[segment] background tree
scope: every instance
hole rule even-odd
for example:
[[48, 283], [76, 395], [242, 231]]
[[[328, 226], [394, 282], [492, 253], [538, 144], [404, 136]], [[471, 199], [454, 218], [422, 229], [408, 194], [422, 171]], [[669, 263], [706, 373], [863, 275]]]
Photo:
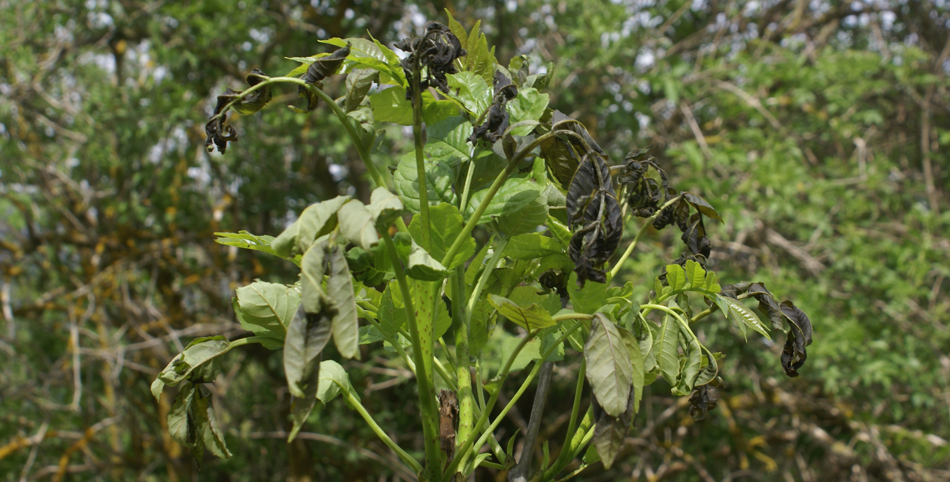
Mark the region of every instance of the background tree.
[[[715, 268], [735, 279], [781, 279], [773, 288], [809, 308], [817, 330], [825, 335], [809, 351], [810, 372], [793, 384], [774, 382], [782, 372], [758, 346], [731, 345], [735, 335], [707, 327], [703, 335], [728, 351], [723, 367], [732, 383], [720, 393], [720, 409], [698, 424], [690, 422], [685, 401], [648, 391], [625, 457], [604, 478], [625, 474], [674, 480], [791, 477], [795, 480], [940, 480], [947, 477], [950, 450], [942, 435], [950, 432], [950, 360], [947, 356], [948, 199], [950, 8], [945, 2], [691, 2], [521, 2], [455, 2], [450, 5], [391, 2], [192, 2], [183, 6], [142, 2], [0, 2], [0, 18], [9, 19], [0, 30], [0, 213], [4, 365], [0, 375], [0, 472], [6, 479], [53, 477], [193, 479], [198, 468], [159, 424], [170, 403], [151, 404], [147, 385], [168, 359], [193, 337], [227, 329], [240, 333], [229, 304], [235, 287], [255, 279], [287, 279], [280, 266], [213, 244], [213, 231], [241, 229], [277, 233], [307, 204], [347, 192], [368, 200], [369, 184], [335, 123], [271, 109], [266, 123], [257, 117], [240, 119], [238, 128], [257, 131], [222, 156], [205, 154], [203, 124], [225, 86], [236, 87], [251, 68], [280, 72], [291, 64], [283, 58], [327, 51], [316, 39], [363, 35], [367, 29], [386, 44], [404, 36], [446, 6], [469, 28], [479, 18], [503, 64], [513, 55], [527, 54], [534, 70], [555, 62], [553, 105], [584, 122], [615, 160], [629, 144], [649, 145], [676, 182], [727, 195], [713, 201], [729, 223], [712, 232]], [[239, 479], [409, 477], [388, 471], [393, 456], [380, 445], [354, 450], [354, 440], [374, 440], [366, 430], [330, 408], [289, 449], [283, 440], [289, 422], [270, 408], [288, 406], [279, 359], [262, 349], [251, 353], [216, 384], [215, 392], [243, 395], [215, 401], [237, 456], [225, 461], [205, 460], [201, 472]], [[353, 363], [346, 366], [357, 389], [382, 395], [366, 399], [381, 423], [405, 440], [422, 440], [403, 412], [415, 393], [398, 366], [384, 371]], [[624, 275], [639, 284], [672, 257], [663, 234], [646, 238], [634, 269]], [[560, 441], [565, 420], [551, 419], [541, 437]], [[551, 401], [573, 391], [564, 378], [553, 377]], [[398, 152], [405, 134], [394, 131], [384, 142]]]

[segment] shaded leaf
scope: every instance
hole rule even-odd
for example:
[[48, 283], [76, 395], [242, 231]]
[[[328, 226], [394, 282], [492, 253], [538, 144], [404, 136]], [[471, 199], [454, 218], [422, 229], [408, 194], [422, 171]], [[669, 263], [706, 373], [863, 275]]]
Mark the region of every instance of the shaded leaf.
[[356, 69], [349, 72], [346, 79], [346, 94], [344, 103], [345, 111], [350, 112], [356, 109], [361, 103], [371, 88], [373, 83], [378, 81], [378, 71], [371, 69]]
[[504, 255], [516, 259], [528, 260], [550, 255], [562, 254], [564, 250], [555, 239], [543, 235], [539, 233], [526, 233], [512, 237], [505, 248]]
[[679, 335], [679, 324], [670, 314], [666, 313], [657, 333], [654, 340], [653, 352], [662, 375], [671, 387], [675, 387], [680, 374], [680, 367], [677, 350]]
[[371, 193], [371, 202], [367, 207], [378, 229], [386, 229], [400, 216], [405, 212], [403, 204], [399, 197], [384, 187], [378, 187]]
[[750, 328], [771, 340], [770, 336], [767, 329], [753, 312], [743, 304], [737, 300], [727, 296], [717, 295], [715, 299], [718, 306], [733, 319], [736, 323]]
[[327, 309], [317, 313], [308, 313], [302, 305], [290, 324], [285, 342], [283, 356], [283, 364], [289, 390], [294, 397], [304, 400], [305, 405], [311, 399], [315, 391], [319, 374], [320, 359], [322, 351], [330, 339], [333, 310]]
[[301, 296], [293, 287], [282, 284], [257, 281], [249, 285], [236, 289], [236, 297], [233, 302], [237, 316], [243, 328], [253, 332], [259, 336], [269, 336], [282, 341], [286, 332], [286, 328], [300, 303]]
[[359, 338], [355, 296], [350, 274], [342, 245], [331, 243], [327, 255], [329, 269], [326, 294], [332, 301], [335, 310], [332, 317], [331, 328], [333, 340], [340, 354], [345, 358], [359, 358], [358, 338]]
[[589, 337], [584, 347], [584, 354], [587, 365], [586, 376], [592, 387], [595, 398], [607, 414], [613, 417], [619, 417], [628, 409], [630, 396], [633, 389], [633, 370], [629, 351], [617, 327], [602, 314], [596, 313], [591, 321], [591, 329]]
[[345, 204], [339, 208], [338, 213], [340, 232], [348, 242], [352, 243], [366, 250], [370, 250], [379, 243], [379, 237], [376, 230], [374, 217], [363, 203], [357, 200], [353, 200]]
[[506, 298], [491, 294], [489, 297], [489, 301], [494, 308], [501, 314], [516, 324], [530, 331], [531, 331], [556, 325], [548, 310], [537, 304], [533, 303], [525, 307], [520, 306]]
[[623, 446], [626, 435], [632, 422], [634, 411], [634, 388], [630, 387], [626, 399], [625, 407], [618, 416], [612, 416], [604, 409], [600, 407], [596, 399], [592, 402], [595, 425], [592, 443], [606, 469], [610, 467]]
[[[432, 228], [430, 232], [430, 246], [423, 246], [435, 260], [442, 260], [448, 250], [462, 231], [463, 219], [457, 208], [453, 205], [446, 203], [442, 203], [431, 207], [429, 221]], [[461, 265], [475, 253], [476, 244], [474, 238], [468, 237], [464, 242], [452, 260], [446, 260], [445, 268], [450, 270]], [[409, 230], [414, 239], [423, 239], [422, 231], [430, 226], [421, 226], [421, 217], [416, 216], [409, 225]]]
[[807, 358], [807, 352], [806, 347], [812, 343], [812, 325], [810, 320], [804, 312], [798, 308], [790, 301], [782, 301], [781, 310], [791, 325], [781, 357], [782, 366], [788, 376], [793, 377], [799, 376], [797, 370], [803, 366]]
[[271, 246], [278, 256], [288, 258], [295, 254], [304, 254], [315, 240], [336, 228], [337, 224], [337, 211], [349, 200], [349, 196], [339, 196], [332, 199], [310, 205], [303, 211], [298, 219], [273, 240]]

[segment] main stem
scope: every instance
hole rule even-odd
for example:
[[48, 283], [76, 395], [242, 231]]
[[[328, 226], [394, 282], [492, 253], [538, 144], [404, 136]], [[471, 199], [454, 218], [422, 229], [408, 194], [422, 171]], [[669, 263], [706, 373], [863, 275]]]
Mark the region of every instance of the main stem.
[[438, 420], [439, 414], [433, 385], [431, 383], [429, 368], [431, 361], [427, 363], [426, 356], [431, 357], [433, 353], [433, 343], [430, 335], [428, 347], [423, 346], [421, 339], [412, 301], [412, 295], [392, 238], [386, 230], [381, 233], [393, 266], [404, 300], [411, 341], [414, 348], [412, 353], [414, 362], [416, 366], [416, 377], [423, 427], [426, 458], [426, 469], [429, 480], [439, 480], [441, 476], [441, 462], [442, 456], [438, 428]]
[[422, 125], [422, 103], [420, 79], [421, 71], [418, 54], [414, 54], [414, 63], [410, 87], [412, 100], [413, 120], [413, 131], [420, 206], [420, 218], [422, 230], [422, 239], [416, 241], [422, 246], [428, 249], [430, 241], [430, 225], [429, 208], [424, 159], [424, 149]]

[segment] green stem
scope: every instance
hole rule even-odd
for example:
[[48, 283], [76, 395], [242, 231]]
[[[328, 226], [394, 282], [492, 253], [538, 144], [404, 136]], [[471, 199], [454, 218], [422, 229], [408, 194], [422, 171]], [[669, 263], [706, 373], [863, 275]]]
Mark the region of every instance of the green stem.
[[696, 322], [709, 315], [713, 312], [712, 308], [709, 308], [697, 314], [692, 318], [691, 317], [690, 321], [691, 324]]
[[646, 221], [641, 227], [637, 235], [624, 252], [610, 271], [608, 276], [608, 280], [616, 276], [624, 263], [632, 253], [640, 238], [652, 224], [658, 215], [665, 209], [681, 199], [681, 196], [676, 196], [665, 203], [651, 216]]
[[249, 337], [243, 338], [232, 341], [229, 342], [228, 351], [234, 348], [249, 344], [255, 344], [262, 343], [266, 341], [273, 341], [273, 338], [258, 336], [251, 336]]
[[349, 390], [341, 390], [347, 401], [362, 417], [376, 435], [392, 450], [397, 454], [402, 461], [412, 469], [413, 473], [419, 473], [422, 469], [421, 464], [408, 454], [385, 433], [357, 399], [356, 399]]
[[567, 457], [571, 452], [568, 448], [574, 433], [577, 428], [577, 419], [582, 398], [586, 372], [586, 359], [582, 359], [580, 367], [578, 371], [577, 380], [571, 414], [568, 427], [562, 449], [560, 454], [553, 465], [557, 466], [560, 464], [565, 465], [571, 460]]
[[452, 303], [454, 313], [453, 320], [456, 342], [456, 377], [458, 385], [459, 416], [456, 442], [468, 438], [473, 428], [475, 405], [472, 387], [471, 364], [469, 350], [469, 326], [462, 302], [465, 298], [464, 277], [464, 268], [460, 266], [455, 269], [449, 281], [449, 286], [454, 288], [453, 299], [459, 301]]
[[[428, 367], [431, 363], [433, 352], [431, 336], [427, 347], [422, 344], [412, 301], [412, 295], [402, 266], [395, 248], [394, 242], [388, 232], [384, 230], [381, 234], [388, 251], [404, 301], [413, 349], [413, 358], [416, 365], [416, 377], [424, 436], [427, 469], [430, 480], [438, 480], [441, 475], [440, 470], [442, 455], [438, 430], [438, 421], [439, 413], [435, 401], [435, 393], [432, 385]], [[426, 356], [430, 357], [429, 363], [426, 362]]]
[[497, 376], [499, 388], [492, 394], [484, 408], [479, 418], [473, 426], [473, 432], [464, 441], [459, 447], [456, 453], [456, 457], [450, 463], [445, 473], [449, 477], [453, 476], [457, 469], [459, 464], [467, 460], [469, 452], [475, 441], [475, 437], [487, 421], [501, 391], [501, 387], [506, 379], [511, 366], [514, 360], [527, 343], [537, 335], [538, 331], [530, 332], [522, 339], [509, 356], [501, 370]]
[[473, 311], [476, 304], [493, 271], [502, 257], [505, 248], [508, 242], [508, 238], [500, 238], [494, 248], [493, 254], [489, 261], [486, 265], [475, 286], [468, 300], [467, 307], [467, 313], [470, 315]]
[[556, 315], [551, 318], [556, 322], [568, 320], [572, 319], [581, 320], [589, 320], [593, 318], [593, 315], [589, 314], [579, 313], [564, 313], [566, 314]]
[[415, 365], [408, 355], [396, 339], [389, 336], [382, 328], [380, 323], [376, 320], [371, 318], [366, 319], [378, 330], [385, 341], [389, 343], [397, 353], [404, 361], [415, 376], [416, 370]]
[[421, 75], [421, 68], [419, 64], [419, 54], [414, 54], [414, 62], [410, 88], [412, 94], [413, 128], [414, 144], [417, 173], [419, 199], [420, 203], [421, 239], [417, 240], [420, 245], [428, 249], [430, 244], [430, 224], [429, 207], [424, 158], [424, 147], [422, 125], [422, 103], [420, 79]]

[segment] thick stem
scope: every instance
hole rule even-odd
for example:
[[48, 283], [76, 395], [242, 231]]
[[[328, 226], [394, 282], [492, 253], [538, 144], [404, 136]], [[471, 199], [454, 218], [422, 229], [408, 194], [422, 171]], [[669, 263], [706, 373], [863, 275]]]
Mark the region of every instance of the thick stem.
[[461, 301], [465, 300], [464, 277], [464, 267], [458, 266], [449, 281], [454, 288], [453, 300], [458, 300], [452, 303], [454, 313], [453, 322], [456, 340], [456, 375], [458, 386], [459, 416], [458, 425], [457, 442], [468, 438], [473, 428], [475, 406], [472, 386], [471, 365], [469, 351], [469, 327], [464, 305]]
[[422, 228], [422, 239], [417, 240], [421, 246], [428, 248], [430, 240], [429, 206], [424, 159], [424, 148], [422, 124], [422, 91], [420, 83], [421, 71], [418, 54], [414, 54], [414, 61], [413, 70], [410, 81], [411, 99], [413, 114], [413, 129], [415, 156], [416, 161], [420, 210], [419, 214]]
[[439, 480], [441, 476], [440, 470], [442, 457], [438, 428], [438, 420], [439, 414], [433, 385], [431, 383], [430, 373], [431, 359], [433, 355], [433, 341], [430, 335], [427, 346], [423, 347], [412, 301], [412, 296], [405, 273], [398, 256], [392, 238], [387, 231], [383, 231], [381, 235], [386, 245], [403, 296], [413, 349], [413, 358], [416, 365], [416, 379], [420, 402], [421, 415], [423, 427], [426, 458], [426, 467], [430, 480]]

